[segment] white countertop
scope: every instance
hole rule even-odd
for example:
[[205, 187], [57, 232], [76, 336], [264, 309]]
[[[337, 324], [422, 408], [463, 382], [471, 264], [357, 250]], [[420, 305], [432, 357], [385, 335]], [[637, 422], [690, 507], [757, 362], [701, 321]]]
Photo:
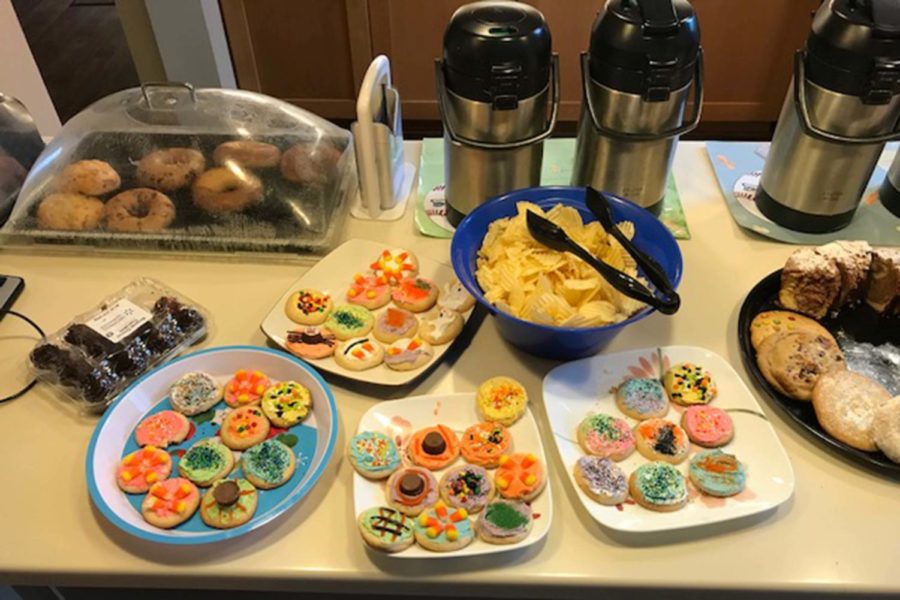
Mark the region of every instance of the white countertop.
[[[776, 511], [729, 524], [656, 535], [626, 536], [600, 528], [582, 509], [562, 470], [558, 455], [547, 444], [555, 508], [548, 538], [530, 549], [489, 558], [400, 561], [366, 551], [357, 533], [352, 507], [352, 468], [338, 451], [311, 494], [277, 522], [222, 546], [191, 548], [161, 547], [134, 539], [107, 523], [90, 505], [84, 473], [85, 450], [97, 418], [80, 417], [41, 385], [23, 398], [0, 407], [0, 445], [4, 490], [0, 495], [0, 581], [16, 584], [104, 585], [151, 587], [210, 587], [423, 593], [513, 596], [593, 596], [597, 587], [685, 587], [828, 591], [878, 591], [900, 593], [900, 489], [896, 484], [860, 470], [828, 453], [793, 427], [763, 399], [759, 399], [792, 459], [796, 475], [796, 495]], [[297, 265], [152, 258], [35, 256], [0, 251], [0, 273], [24, 276], [28, 287], [15, 306], [51, 332], [139, 274], [157, 278], [206, 306], [214, 315], [215, 333], [203, 345], [266, 344], [258, 325], [280, 295], [306, 268]], [[701, 142], [681, 142], [675, 160], [675, 173], [693, 239], [680, 242], [685, 262], [681, 311], [673, 318], [655, 314], [626, 329], [608, 348], [612, 351], [676, 344], [703, 346], [722, 354], [750, 384], [739, 357], [736, 318], [744, 295], [760, 278], [781, 266], [792, 248], [742, 231], [729, 216]], [[535, 405], [541, 403], [541, 379], [556, 363], [533, 358], [510, 347], [500, 338], [490, 317], [485, 319], [468, 348], [451, 350], [446, 361], [405, 395], [473, 390], [483, 378], [503, 373], [523, 381]], [[447, 262], [449, 241], [424, 238], [414, 230], [412, 205], [401, 221], [385, 224], [351, 221], [347, 236], [381, 241]], [[35, 339], [25, 326], [8, 317], [0, 327], [0, 394], [9, 392], [25, 381], [25, 359]], [[330, 379], [341, 415], [340, 448], [364, 411], [379, 401], [370, 389]], [[533, 406], [545, 441], [550, 439], [543, 409]], [[409, 159], [415, 161], [420, 145], [408, 142]]]

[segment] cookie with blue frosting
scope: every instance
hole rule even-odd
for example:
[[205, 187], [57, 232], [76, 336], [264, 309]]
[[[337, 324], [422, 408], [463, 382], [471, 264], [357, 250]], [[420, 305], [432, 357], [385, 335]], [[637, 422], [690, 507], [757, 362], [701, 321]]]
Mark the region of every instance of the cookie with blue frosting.
[[746, 483], [746, 468], [734, 455], [715, 449], [701, 452], [692, 457], [689, 467], [689, 477], [694, 486], [704, 493], [712, 496], [725, 497], [736, 495], [745, 489]]

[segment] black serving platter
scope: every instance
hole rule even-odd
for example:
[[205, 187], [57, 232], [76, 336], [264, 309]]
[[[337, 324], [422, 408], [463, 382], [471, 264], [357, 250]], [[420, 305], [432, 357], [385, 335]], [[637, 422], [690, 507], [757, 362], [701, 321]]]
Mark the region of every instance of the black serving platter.
[[[781, 269], [763, 278], [748, 294], [741, 308], [738, 319], [738, 337], [743, 363], [757, 388], [766, 398], [800, 427], [803, 432], [829, 450], [852, 462], [879, 473], [900, 479], [900, 465], [891, 461], [881, 452], [867, 452], [856, 449], [834, 438], [819, 425], [811, 402], [797, 401], [786, 396], [775, 389], [767, 382], [757, 365], [755, 351], [751, 343], [750, 326], [754, 317], [761, 312], [772, 310], [785, 310], [776, 303], [780, 286]], [[877, 354], [859, 350], [869, 348], [865, 344], [879, 345], [900, 342], [900, 318], [880, 316], [864, 303], [819, 322], [836, 337], [847, 358], [848, 368], [868, 373], [884, 373], [885, 366]], [[893, 395], [900, 394], [900, 389], [896, 389], [896, 381], [882, 381]]]

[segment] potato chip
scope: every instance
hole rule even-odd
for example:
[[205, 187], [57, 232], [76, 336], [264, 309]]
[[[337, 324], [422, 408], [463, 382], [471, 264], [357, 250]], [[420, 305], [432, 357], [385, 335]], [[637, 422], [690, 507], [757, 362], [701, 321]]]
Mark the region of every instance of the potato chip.
[[[529, 210], [546, 217], [564, 229], [570, 237], [606, 263], [637, 278], [636, 264], [617, 241], [606, 233], [598, 222], [583, 224], [580, 214], [575, 208], [558, 204], [546, 212], [536, 205], [528, 202], [518, 202], [516, 216], [497, 220], [490, 225], [478, 254], [476, 278], [488, 301], [504, 312], [537, 323], [567, 327], [592, 327], [622, 321], [642, 308], [644, 304], [620, 294], [589, 265], [573, 255], [549, 249], [533, 239], [527, 229], [526, 215]], [[624, 220], [616, 226], [631, 240], [635, 232], [634, 223]]]

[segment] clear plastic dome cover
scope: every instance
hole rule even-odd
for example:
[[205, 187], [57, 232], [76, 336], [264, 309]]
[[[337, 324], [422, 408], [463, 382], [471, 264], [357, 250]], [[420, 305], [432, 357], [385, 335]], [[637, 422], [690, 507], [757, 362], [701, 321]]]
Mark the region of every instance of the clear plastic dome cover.
[[334, 247], [357, 184], [351, 134], [318, 116], [274, 98], [242, 90], [195, 89], [185, 84], [147, 84], [102, 98], [70, 120], [39, 157], [27, 178], [9, 220], [2, 230], [5, 243], [80, 247], [86, 246], [123, 250], [321, 254]]

